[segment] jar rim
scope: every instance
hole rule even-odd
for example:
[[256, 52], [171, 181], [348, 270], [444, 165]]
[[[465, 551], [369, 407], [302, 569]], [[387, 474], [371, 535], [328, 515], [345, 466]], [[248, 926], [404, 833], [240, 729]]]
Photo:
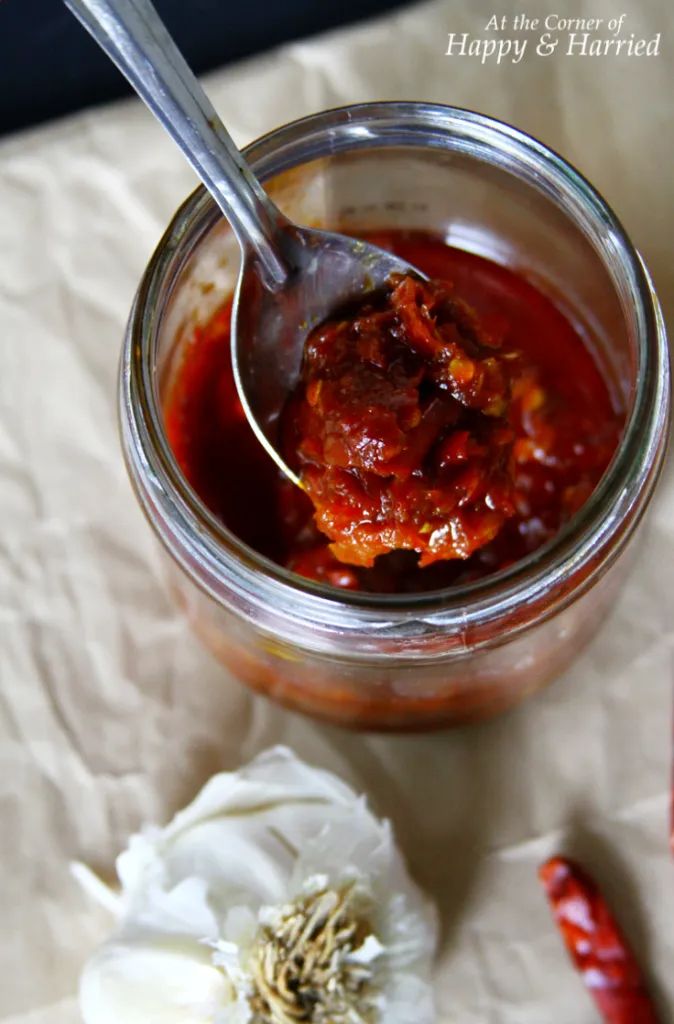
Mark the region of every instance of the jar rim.
[[[141, 497], [142, 505], [160, 507], [172, 522], [171, 539], [162, 538], [196, 582], [218, 599], [218, 583], [224, 581], [242, 598], [261, 607], [285, 608], [289, 600], [294, 620], [343, 632], [373, 625], [396, 632], [407, 617], [423, 627], [454, 631], [478, 641], [480, 625], [510, 619], [516, 627], [543, 618], [551, 591], [569, 592], [568, 580], [582, 578], [586, 588], [629, 537], [649, 499], [663, 460], [669, 404], [669, 374], [664, 324], [648, 272], [615, 214], [593, 186], [556, 152], [514, 126], [473, 111], [438, 104], [392, 101], [339, 107], [294, 121], [262, 136], [242, 151], [262, 180], [320, 157], [368, 146], [397, 146], [427, 144], [525, 163], [549, 197], [569, 201], [600, 258], [617, 258], [630, 299], [638, 347], [636, 384], [621, 440], [606, 471], [587, 501], [554, 538], [508, 568], [477, 581], [417, 594], [377, 594], [343, 590], [300, 577], [250, 548], [214, 517], [186, 482], [168, 445], [156, 391], [151, 357], [159, 323], [160, 298], [175, 281], [186, 260], [221, 215], [201, 185], [178, 208], [145, 271], [132, 308], [123, 356], [120, 394], [122, 427], [130, 434], [132, 455], [126, 454], [132, 480], [144, 475], [150, 491]], [[180, 553], [172, 544], [179, 537]]]

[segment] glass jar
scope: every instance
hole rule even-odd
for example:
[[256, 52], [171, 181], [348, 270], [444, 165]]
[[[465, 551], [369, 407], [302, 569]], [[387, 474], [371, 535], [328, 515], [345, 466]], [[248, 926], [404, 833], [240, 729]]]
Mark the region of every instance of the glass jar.
[[424, 594], [382, 596], [334, 589], [294, 575], [250, 549], [213, 517], [182, 476], [164, 435], [162, 403], [183, 349], [197, 325], [206, 321], [234, 286], [239, 261], [237, 245], [211, 199], [201, 187], [179, 209], [149, 263], [132, 308], [121, 364], [121, 428], [126, 461], [139, 501], [167, 553], [171, 589], [199, 637], [241, 681], [284, 704], [353, 727], [408, 729], [460, 722], [502, 711], [561, 671], [597, 629], [623, 580], [636, 529], [650, 499], [664, 456], [669, 412], [669, 375], [664, 325], [648, 273], [617, 219], [594, 189], [558, 155], [514, 128], [475, 113], [437, 105], [395, 102], [360, 105], [321, 113], [280, 128], [247, 147], [246, 156], [284, 213], [300, 223], [340, 230], [411, 228], [440, 232], [449, 243], [509, 265], [553, 298], [577, 327], [592, 350], [626, 419], [622, 440], [607, 471], [589, 500], [552, 541], [511, 567], [478, 582]]

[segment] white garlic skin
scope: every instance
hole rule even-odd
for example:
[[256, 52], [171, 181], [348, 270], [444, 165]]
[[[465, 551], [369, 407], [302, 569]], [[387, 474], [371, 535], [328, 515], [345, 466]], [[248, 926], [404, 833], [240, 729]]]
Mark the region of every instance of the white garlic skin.
[[237, 772], [221, 773], [210, 780], [196, 798], [164, 828], [149, 828], [134, 837], [116, 862], [121, 889], [119, 926], [113, 937], [94, 954], [82, 973], [79, 1004], [86, 1024], [249, 1024], [251, 980], [246, 970], [247, 958], [262, 924], [317, 882], [336, 888], [353, 882], [367, 891], [372, 909], [373, 949], [381, 949], [376, 960], [381, 1024], [433, 1024], [434, 1014], [430, 974], [437, 933], [435, 912], [408, 875], [387, 823], [375, 819], [361, 796], [331, 773], [308, 766], [286, 748], [276, 746]]

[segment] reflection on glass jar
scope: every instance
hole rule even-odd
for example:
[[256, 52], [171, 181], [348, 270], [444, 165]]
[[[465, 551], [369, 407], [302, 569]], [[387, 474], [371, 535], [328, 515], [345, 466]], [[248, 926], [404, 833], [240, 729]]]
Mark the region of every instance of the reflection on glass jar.
[[[327, 112], [281, 128], [248, 147], [247, 157], [281, 209], [297, 222], [355, 233], [383, 229], [431, 230], [454, 245], [512, 268], [550, 297], [573, 323], [601, 368], [616, 407], [625, 413], [625, 428], [616, 454], [593, 494], [556, 537], [516, 564], [483, 579], [426, 593], [381, 595], [338, 590], [294, 575], [247, 546], [210, 513], [182, 476], [165, 435], [162, 408], [187, 344], [233, 289], [239, 262], [236, 242], [208, 196], [199, 188], [177, 213], [144, 275], [131, 315], [122, 361], [120, 397], [123, 443], [129, 471], [142, 506], [167, 552], [172, 590], [197, 634], [235, 675], [255, 689], [300, 710], [356, 727], [417, 728], [469, 720], [504, 710], [561, 671], [599, 627], [624, 576], [635, 529], [649, 501], [663, 458], [670, 410], [666, 339], [657, 301], [641, 260], [603, 200], [567, 163], [532, 139], [506, 125], [472, 113], [423, 103], [368, 104]], [[247, 487], [244, 478], [230, 481], [233, 488]]]

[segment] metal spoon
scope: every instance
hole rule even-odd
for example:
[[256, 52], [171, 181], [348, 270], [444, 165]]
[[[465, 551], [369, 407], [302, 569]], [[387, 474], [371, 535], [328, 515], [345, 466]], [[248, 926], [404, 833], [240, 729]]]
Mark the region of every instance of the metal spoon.
[[239, 395], [248, 419], [256, 435], [284, 473], [300, 486], [300, 481], [277, 451], [278, 420], [285, 401], [298, 379], [304, 343], [309, 330], [347, 302], [383, 286], [392, 274], [421, 274], [404, 261], [372, 245], [339, 234], [300, 227], [290, 222], [268, 197], [230, 137], [149, 0], [63, 0], [130, 82], [137, 93], [179, 146], [226, 217], [241, 247], [242, 259], [233, 308], [232, 331], [232, 364]]

